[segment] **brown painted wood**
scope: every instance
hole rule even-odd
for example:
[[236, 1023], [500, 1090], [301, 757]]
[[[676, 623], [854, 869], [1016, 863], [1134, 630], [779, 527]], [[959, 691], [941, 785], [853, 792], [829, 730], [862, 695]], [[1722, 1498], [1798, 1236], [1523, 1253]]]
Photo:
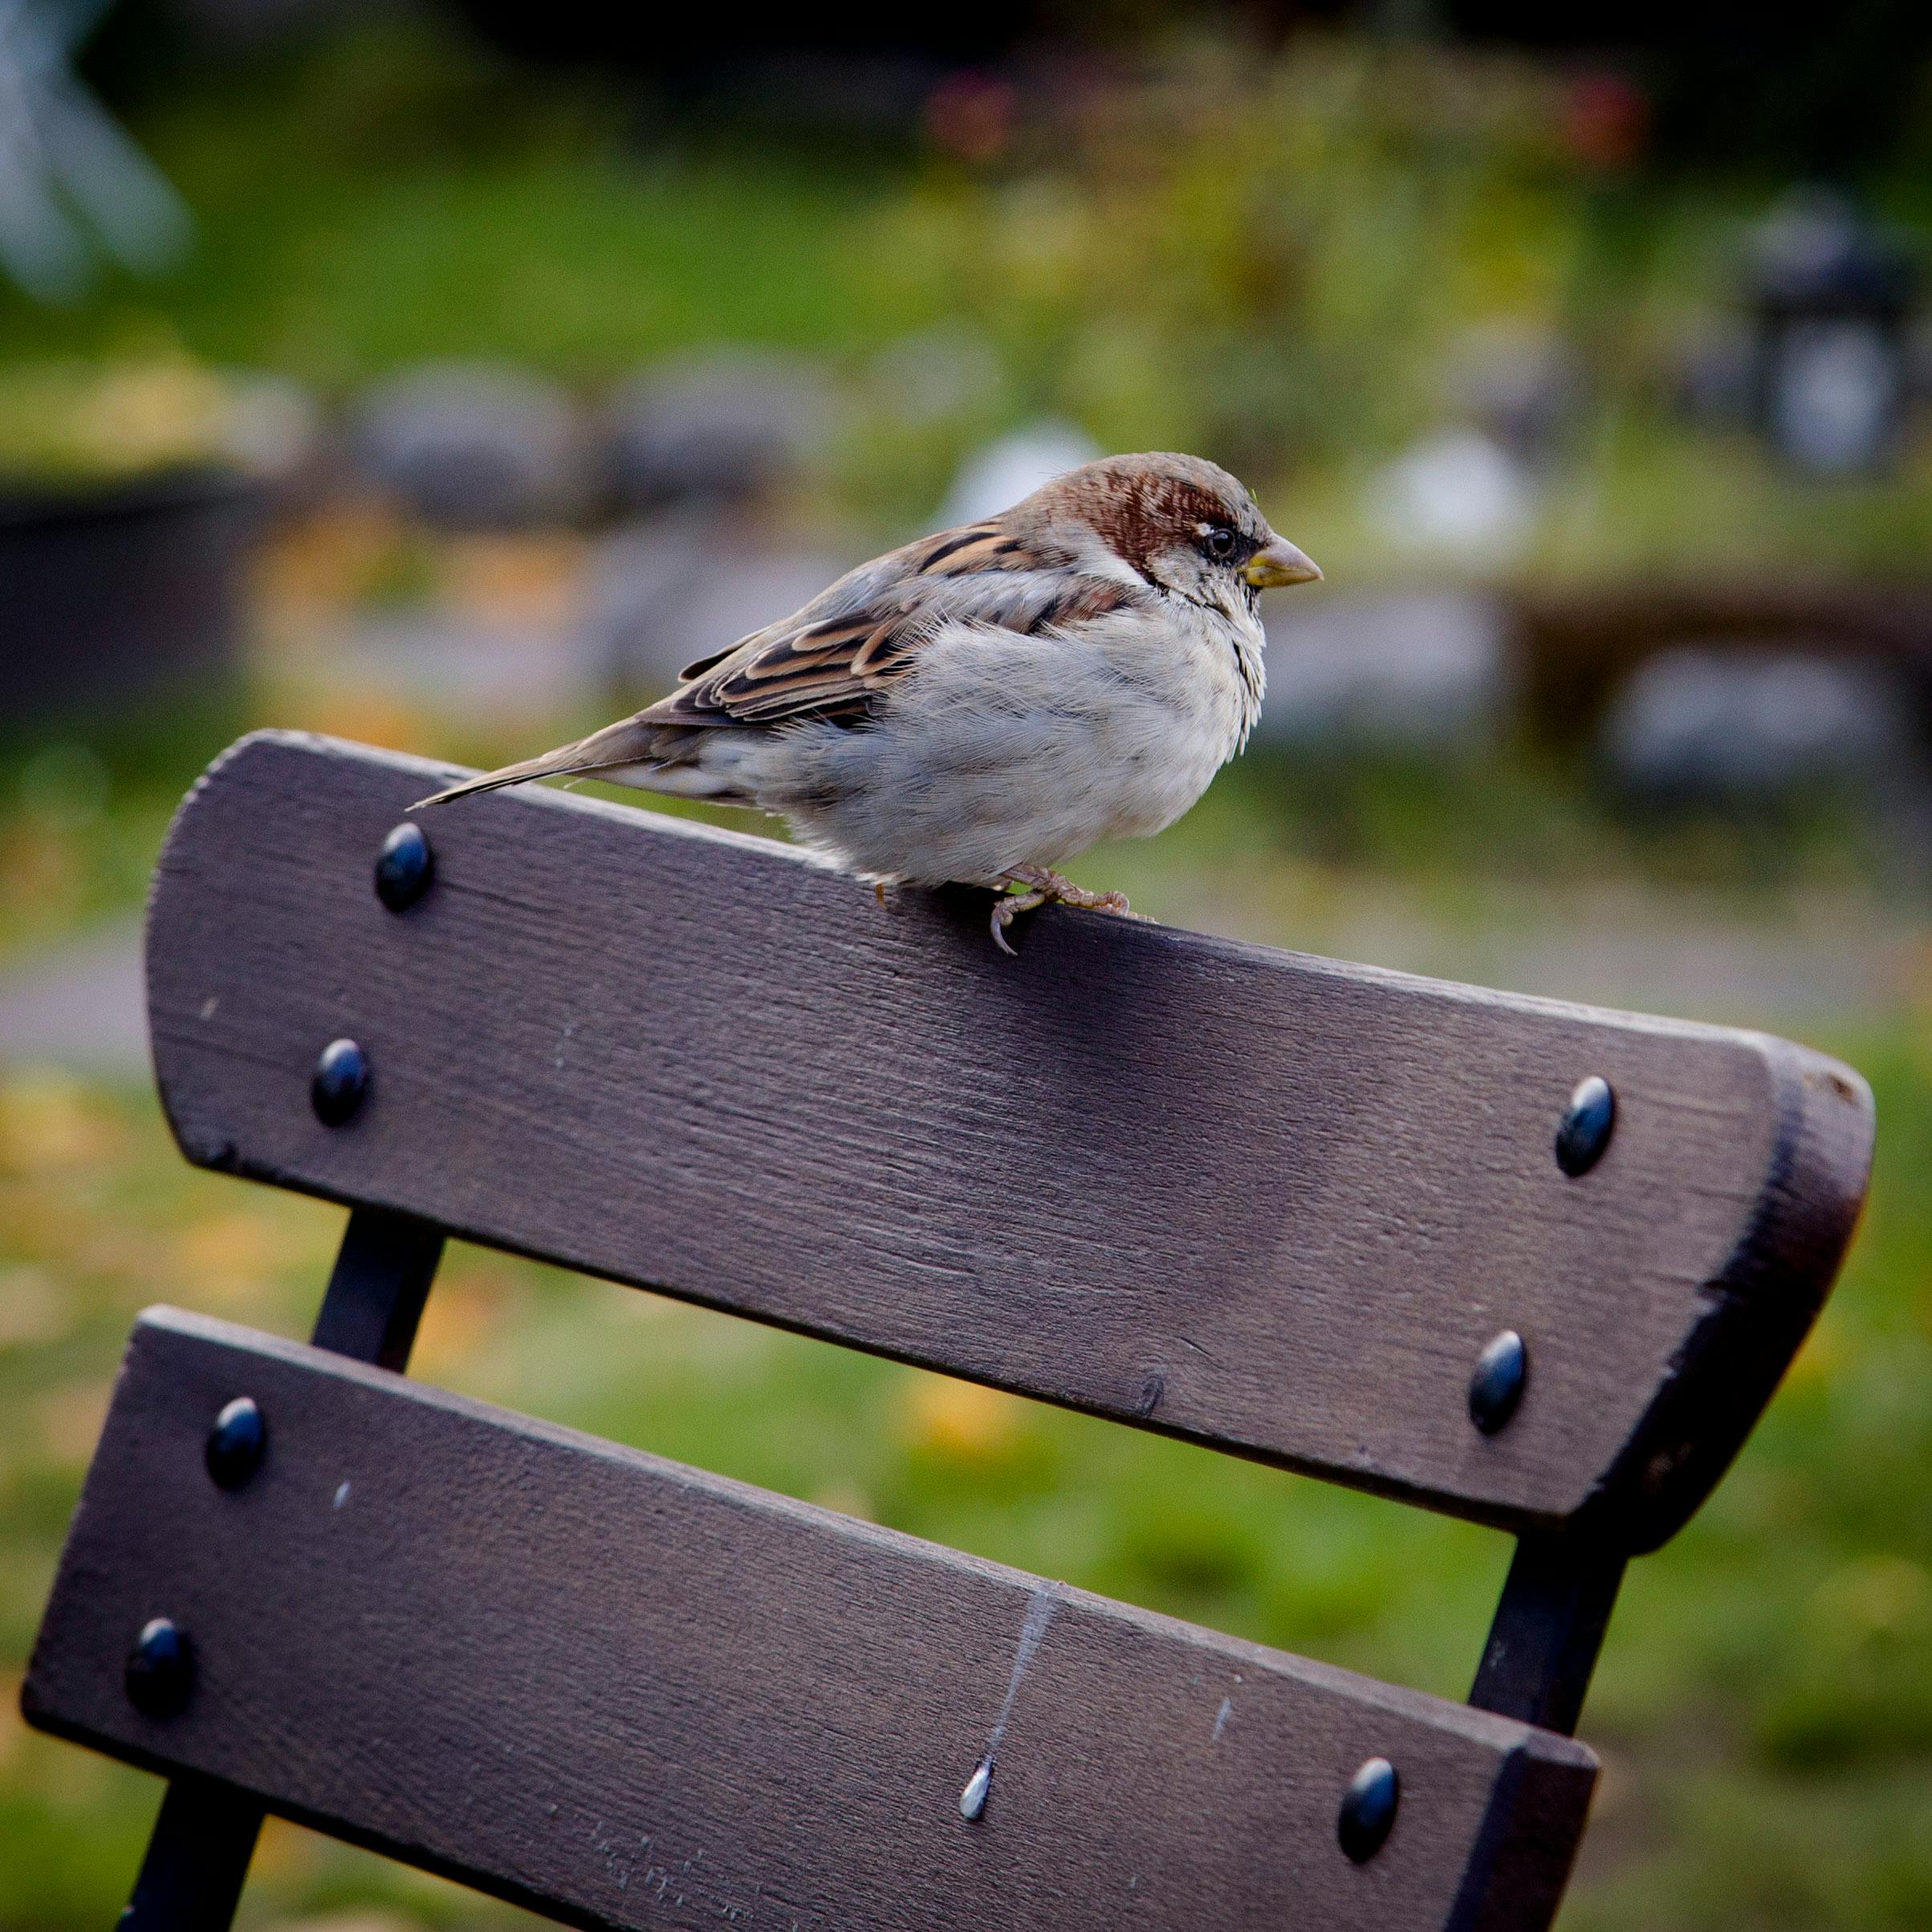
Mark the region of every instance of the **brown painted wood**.
[[[162, 1309], [137, 1325], [22, 1691], [31, 1722], [143, 1765], [220, 1779], [284, 1814], [581, 1924], [884, 1932], [1147, 1927], [1538, 1928], [1548, 1924], [1581, 1829], [1595, 1761], [1584, 1747], [1521, 1724], [1208, 1632], [441, 1392], [303, 1344]], [[188, 1631], [197, 1663], [193, 1693], [178, 1715], [143, 1717], [123, 1694], [122, 1665], [135, 1631], [160, 1613]], [[1379, 1754], [1397, 1767], [1401, 1805], [1388, 1843], [1359, 1867], [1337, 1845], [1339, 1796], [1361, 1762]], [[259, 1402], [269, 1430], [265, 1461], [246, 1487], [218, 1490], [201, 1466], [208, 1422], [238, 1393]], [[958, 1796], [998, 1733], [989, 1796], [977, 1822], [962, 1817]]]
[[[1866, 1088], [1836, 1063], [1767, 1037], [1501, 995], [1054, 908], [1026, 921], [1018, 961], [990, 946], [982, 893], [873, 895], [775, 846], [551, 790], [499, 795], [425, 815], [437, 868], [428, 896], [399, 916], [375, 899], [370, 870], [383, 836], [446, 768], [315, 738], [267, 734], [219, 760], [184, 806], [160, 864], [147, 946], [151, 1017], [161, 1094], [183, 1149], [199, 1164], [426, 1218], [461, 1234], [1525, 1531], [1588, 1521], [1621, 1548], [1661, 1541], [1696, 1507], [1743, 1438], [1815, 1313], [1842, 1255], [1865, 1184], [1873, 1122]], [[1470, 1426], [1465, 1389], [1478, 1351], [1505, 1327], [1527, 1338], [1531, 1379], [1515, 1420], [1494, 1437]], [[1618, 1125], [1602, 1162], [1580, 1179], [1557, 1170], [1552, 1136], [1573, 1084], [1595, 1072], [1617, 1090]], [[315, 1055], [345, 1034], [367, 1048], [375, 1072], [367, 1103], [347, 1127], [322, 1126], [307, 1099]]]

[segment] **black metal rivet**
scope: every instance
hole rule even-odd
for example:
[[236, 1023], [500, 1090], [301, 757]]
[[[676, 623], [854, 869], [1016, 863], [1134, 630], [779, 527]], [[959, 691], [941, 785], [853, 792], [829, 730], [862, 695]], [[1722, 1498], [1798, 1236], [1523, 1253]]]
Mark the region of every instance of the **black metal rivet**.
[[137, 1710], [148, 1716], [159, 1718], [173, 1714], [185, 1707], [193, 1687], [193, 1665], [192, 1649], [186, 1633], [166, 1617], [156, 1617], [143, 1625], [127, 1661], [123, 1677], [127, 1694]]
[[1399, 1799], [1399, 1779], [1394, 1767], [1385, 1758], [1374, 1757], [1366, 1761], [1356, 1773], [1343, 1796], [1336, 1826], [1341, 1849], [1351, 1861], [1361, 1865], [1373, 1857], [1388, 1838], [1396, 1816]]
[[311, 1101], [317, 1116], [331, 1128], [344, 1124], [354, 1115], [363, 1101], [370, 1077], [367, 1058], [356, 1042], [345, 1038], [336, 1039], [325, 1047], [319, 1056], [311, 1082]]
[[1564, 1173], [1572, 1178], [1584, 1174], [1596, 1164], [1609, 1142], [1615, 1124], [1616, 1106], [1614, 1092], [1605, 1079], [1592, 1075], [1580, 1081], [1572, 1092], [1554, 1139], [1556, 1161]]
[[1519, 1403], [1527, 1379], [1527, 1352], [1522, 1336], [1512, 1329], [1499, 1333], [1481, 1352], [1468, 1387], [1468, 1407], [1471, 1420], [1485, 1435], [1496, 1434], [1509, 1422]]
[[424, 832], [416, 823], [406, 821], [396, 826], [385, 839], [375, 868], [375, 890], [382, 904], [392, 912], [401, 913], [421, 897], [431, 882], [434, 868], [433, 854]]
[[234, 1397], [221, 1409], [205, 1442], [205, 1458], [209, 1476], [224, 1490], [239, 1489], [253, 1475], [260, 1462], [266, 1440], [266, 1425], [258, 1406], [252, 1398], [244, 1396]]

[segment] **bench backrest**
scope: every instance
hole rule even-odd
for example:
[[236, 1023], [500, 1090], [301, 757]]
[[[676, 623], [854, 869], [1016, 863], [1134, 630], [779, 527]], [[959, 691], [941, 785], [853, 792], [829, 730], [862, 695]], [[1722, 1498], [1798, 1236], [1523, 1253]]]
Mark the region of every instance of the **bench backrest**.
[[[777, 848], [553, 791], [480, 799], [393, 841], [377, 893], [375, 857], [443, 768], [307, 737], [244, 740], [190, 795], [159, 867], [147, 961], [156, 1072], [187, 1157], [357, 1209], [316, 1342], [400, 1368], [442, 1232], [535, 1255], [1502, 1526], [1526, 1539], [1475, 1711], [1282, 1657], [210, 1323], [157, 1316], [137, 1333], [26, 1686], [35, 1721], [195, 1779], [181, 1806], [230, 1792], [586, 1922], [929, 1926], [1195, 1922], [1204, 1897], [1226, 1923], [1542, 1925], [1556, 1903], [1582, 1820], [1589, 1755], [1521, 1717], [1568, 1728], [1624, 1556], [1662, 1541], [1695, 1509], [1745, 1438], [1828, 1288], [1863, 1197], [1872, 1128], [1864, 1085], [1835, 1062], [1767, 1037], [1490, 994], [1089, 915], [1035, 916], [1014, 961], [986, 942], [983, 894], [874, 896]], [[120, 1675], [127, 1642], [164, 1601], [194, 1606], [194, 1692], [158, 1716], [130, 1702]], [[212, 1405], [265, 1389], [277, 1414], [260, 1470], [230, 1491], [199, 1466]], [[996, 1766], [972, 1818], [972, 1773]]]

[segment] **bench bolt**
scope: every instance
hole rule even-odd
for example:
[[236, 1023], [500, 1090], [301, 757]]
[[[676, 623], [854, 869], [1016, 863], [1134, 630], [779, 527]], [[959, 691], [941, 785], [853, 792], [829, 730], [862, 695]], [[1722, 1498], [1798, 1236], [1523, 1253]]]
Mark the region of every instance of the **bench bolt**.
[[127, 1694], [137, 1710], [149, 1717], [158, 1718], [175, 1714], [185, 1706], [193, 1686], [193, 1670], [192, 1651], [187, 1635], [170, 1619], [156, 1617], [143, 1626], [126, 1662], [124, 1679]]
[[1596, 1165], [1609, 1143], [1615, 1122], [1616, 1104], [1613, 1090], [1602, 1077], [1591, 1075], [1576, 1086], [1557, 1128], [1555, 1141], [1556, 1160], [1563, 1173], [1572, 1178], [1580, 1177]]
[[266, 1426], [260, 1408], [252, 1398], [243, 1396], [234, 1398], [221, 1409], [205, 1442], [205, 1458], [209, 1474], [218, 1487], [232, 1491], [245, 1485], [258, 1468], [266, 1442]]
[[396, 826], [385, 838], [375, 867], [375, 889], [379, 900], [390, 912], [401, 913], [421, 897], [432, 881], [434, 868], [433, 852], [421, 828], [414, 823], [406, 821]]
[[1361, 1865], [1373, 1857], [1387, 1840], [1394, 1822], [1399, 1800], [1399, 1778], [1394, 1767], [1388, 1759], [1378, 1756], [1369, 1759], [1360, 1767], [1344, 1793], [1338, 1818], [1338, 1837], [1342, 1850], [1352, 1861]]
[[1471, 1422], [1486, 1435], [1501, 1431], [1513, 1416], [1520, 1401], [1527, 1379], [1527, 1352], [1522, 1336], [1512, 1329], [1499, 1333], [1481, 1352], [1468, 1387], [1468, 1406]]
[[324, 1125], [332, 1127], [343, 1125], [356, 1113], [364, 1098], [370, 1074], [367, 1058], [357, 1042], [345, 1038], [336, 1039], [325, 1047], [318, 1060], [311, 1083], [311, 1095], [314, 1111]]

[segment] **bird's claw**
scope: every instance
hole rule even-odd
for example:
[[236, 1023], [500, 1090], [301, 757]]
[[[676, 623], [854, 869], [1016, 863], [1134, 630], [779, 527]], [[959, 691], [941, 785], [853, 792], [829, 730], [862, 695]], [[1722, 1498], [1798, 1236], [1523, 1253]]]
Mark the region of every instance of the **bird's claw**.
[[1126, 894], [1117, 891], [1096, 893], [1080, 887], [1056, 872], [1035, 867], [1013, 868], [1001, 885], [1017, 885], [1025, 889], [1011, 893], [996, 889], [990, 929], [995, 945], [1009, 956], [1018, 956], [1006, 937], [1006, 930], [1019, 914], [1052, 901], [1134, 918]]
[[1021, 913], [1031, 910], [1046, 902], [1051, 894], [1036, 889], [1015, 894], [999, 893], [995, 896], [990, 924], [991, 934], [996, 946], [1011, 958], [1018, 955], [1006, 938], [1006, 929]]

